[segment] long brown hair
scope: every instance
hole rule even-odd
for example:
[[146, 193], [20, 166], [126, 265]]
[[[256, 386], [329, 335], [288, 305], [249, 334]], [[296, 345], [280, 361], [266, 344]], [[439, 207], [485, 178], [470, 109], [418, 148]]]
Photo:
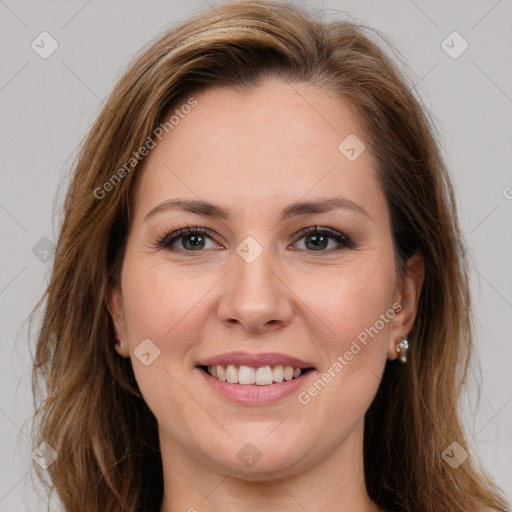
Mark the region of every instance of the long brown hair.
[[450, 180], [439, 148], [434, 125], [414, 93], [411, 82], [377, 41], [386, 39], [372, 29], [355, 21], [328, 20], [295, 5], [259, 0], [220, 3], [171, 29], [142, 52], [118, 82], [81, 147], [67, 194], [50, 282], [36, 309], [44, 306], [33, 364], [34, 422], [34, 447], [45, 441], [58, 452], [58, 457], [47, 469], [48, 480], [36, 464], [34, 468], [52, 492], [56, 491], [65, 512], [148, 511], [159, 510], [163, 493], [163, 476], [156, 421], [139, 392], [129, 358], [121, 358], [113, 348], [115, 340], [108, 305], [108, 291], [118, 284], [140, 162], [131, 161], [171, 110], [195, 91], [216, 85], [250, 89], [271, 75], [293, 83], [309, 83], [347, 100], [357, 113], [364, 128], [365, 143], [376, 161], [376, 174], [389, 206], [398, 273], [402, 276], [408, 259], [419, 250], [425, 261], [425, 277], [416, 320], [409, 338], [412, 349], [405, 367], [388, 360], [379, 390], [365, 417], [364, 460], [367, 489], [371, 499], [384, 509], [417, 512], [468, 512], [490, 507], [506, 512], [508, 503], [471, 456], [455, 470], [441, 456], [452, 441], [470, 451], [460, 419], [459, 398], [467, 380], [472, 344], [467, 265]]

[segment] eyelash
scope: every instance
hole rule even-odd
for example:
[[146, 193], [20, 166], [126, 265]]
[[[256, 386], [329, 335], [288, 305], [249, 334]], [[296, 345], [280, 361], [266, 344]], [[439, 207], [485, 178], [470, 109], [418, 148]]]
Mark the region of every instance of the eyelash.
[[[303, 228], [296, 236], [294, 244], [306, 236], [311, 234], [316, 235], [327, 236], [333, 239], [338, 243], [338, 247], [333, 249], [319, 250], [317, 251], [304, 249], [308, 252], [330, 253], [344, 249], [354, 249], [355, 245], [347, 236], [340, 232], [329, 227], [317, 227], [315, 223], [314, 227]], [[163, 249], [174, 252], [179, 250], [171, 246], [181, 238], [196, 235], [204, 235], [214, 241], [214, 232], [207, 228], [202, 228], [195, 226], [191, 227], [187, 225], [187, 227], [177, 229], [172, 232], [172, 228], [168, 230], [167, 234], [160, 238], [157, 242], [155, 249]], [[179, 249], [185, 253], [204, 252], [204, 250], [192, 251], [194, 250]]]

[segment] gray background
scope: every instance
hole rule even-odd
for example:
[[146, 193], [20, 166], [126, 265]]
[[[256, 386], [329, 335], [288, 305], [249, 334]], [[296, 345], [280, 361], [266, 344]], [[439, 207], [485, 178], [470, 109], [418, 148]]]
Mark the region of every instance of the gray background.
[[[204, 1], [37, 1], [0, 0], [0, 111], [1, 121], [0, 226], [1, 231], [0, 300], [1, 347], [0, 352], [0, 511], [44, 510], [43, 502], [34, 492], [28, 470], [32, 449], [29, 438], [32, 403], [30, 387], [30, 347], [25, 319], [45, 288], [49, 273], [52, 241], [56, 240], [59, 217], [53, 206], [61, 205], [67, 176], [77, 148], [114, 83], [139, 49], [173, 22], [208, 4]], [[511, 383], [512, 331], [512, 187], [512, 1], [400, 1], [314, 1], [315, 5], [342, 10], [384, 32], [398, 48], [414, 73], [417, 94], [425, 100], [439, 128], [446, 158], [453, 175], [464, 233], [470, 248], [477, 351], [480, 357], [481, 396], [476, 410], [477, 387], [474, 382], [464, 408], [469, 439], [488, 469], [512, 500], [512, 388]], [[43, 60], [30, 45], [45, 30], [60, 44], [51, 56]], [[455, 30], [470, 44], [467, 50], [455, 60], [446, 53], [441, 44]], [[456, 51], [460, 42], [453, 42]]]

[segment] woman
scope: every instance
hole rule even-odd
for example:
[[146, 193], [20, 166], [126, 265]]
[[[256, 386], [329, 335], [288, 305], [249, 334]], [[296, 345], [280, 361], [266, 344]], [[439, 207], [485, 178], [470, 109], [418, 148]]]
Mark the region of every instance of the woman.
[[117, 84], [81, 149], [68, 195], [34, 361], [34, 390], [38, 404], [35, 443], [55, 450], [47, 473], [65, 511], [266, 511], [507, 511], [507, 503], [484, 471], [472, 460], [459, 416], [458, 399], [465, 381], [472, 346], [466, 261], [450, 181], [428, 117], [392, 61], [372, 39], [369, 28], [344, 21], [325, 22], [293, 5], [246, 0], [221, 4], [170, 30], [138, 57]]

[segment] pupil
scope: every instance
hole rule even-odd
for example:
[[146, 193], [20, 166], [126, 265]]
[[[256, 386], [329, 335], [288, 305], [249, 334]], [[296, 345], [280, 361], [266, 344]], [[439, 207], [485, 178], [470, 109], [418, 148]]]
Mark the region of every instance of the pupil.
[[185, 247], [187, 239], [190, 243], [191, 247], [196, 248], [201, 245], [202, 242], [204, 245], [204, 240], [202, 240], [203, 237], [196, 235], [190, 235], [188, 236], [183, 238], [183, 242], [184, 248], [188, 248], [186, 246]]
[[[328, 237], [327, 237], [323, 235], [310, 235], [312, 236], [308, 239], [314, 244], [312, 246], [314, 250], [318, 250], [320, 248], [324, 248], [327, 246], [326, 242], [328, 242]], [[320, 244], [318, 245], [319, 240]]]

